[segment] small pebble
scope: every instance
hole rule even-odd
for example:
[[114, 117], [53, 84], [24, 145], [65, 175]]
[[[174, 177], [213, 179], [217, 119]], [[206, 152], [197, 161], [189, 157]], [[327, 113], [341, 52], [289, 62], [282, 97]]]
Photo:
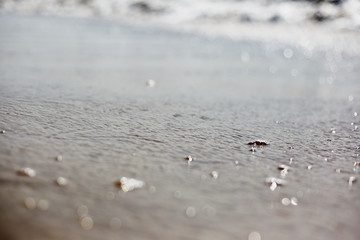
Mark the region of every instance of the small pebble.
[[81, 227], [85, 230], [90, 230], [92, 229], [94, 224], [93, 219], [89, 216], [84, 216], [80, 218], [80, 223]]
[[212, 171], [210, 174], [210, 176], [214, 179], [218, 179], [218, 172], [216, 171]]
[[7, 132], [5, 130], [1, 130], [0, 133], [1, 134], [5, 134]]
[[40, 200], [37, 204], [37, 208], [43, 211], [47, 210], [48, 209], [50, 204], [49, 203], [47, 200], [41, 199], [43, 200]]
[[68, 180], [66, 178], [62, 177], [58, 177], [56, 180], [56, 184], [59, 186], [66, 186], [68, 184]]
[[309, 170], [310, 170], [314, 167], [312, 165], [308, 165], [307, 168]]
[[269, 145], [269, 143], [263, 140], [257, 140], [249, 142], [248, 141], [248, 145], [260, 146], [264, 146]]
[[188, 161], [188, 163], [192, 162], [193, 160], [192, 156], [190, 155], [188, 155], [188, 156], [184, 158], [184, 159]]
[[35, 177], [36, 175], [36, 173], [34, 169], [26, 167], [27, 168], [22, 168], [18, 170], [17, 169], [17, 174], [22, 176]]
[[357, 112], [354, 112], [354, 113], [355, 118], [358, 114]]
[[293, 160], [293, 158], [289, 158], [289, 164], [292, 164]]
[[355, 161], [354, 164], [354, 166], [359, 166], [360, 168], [360, 162]]
[[62, 159], [63, 159], [61, 155], [60, 155], [58, 156], [57, 156], [54, 158], [56, 162], [57, 161], [62, 161]]
[[278, 170], [288, 170], [286, 171], [290, 170], [290, 167], [286, 165], [282, 164], [281, 163], [278, 167]]
[[36, 208], [36, 202], [34, 198], [28, 197], [26, 199], [25, 197], [24, 203], [26, 208], [30, 210], [32, 210]]
[[254, 153], [255, 152], [257, 151], [255, 147], [253, 147], [249, 150]]

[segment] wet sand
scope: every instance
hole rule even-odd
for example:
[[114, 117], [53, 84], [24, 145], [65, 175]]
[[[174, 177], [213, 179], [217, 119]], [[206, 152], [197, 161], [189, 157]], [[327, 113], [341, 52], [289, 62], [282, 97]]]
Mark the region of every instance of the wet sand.
[[[359, 147], [360, 81], [359, 56], [334, 50], [310, 52], [277, 42], [234, 41], [224, 38], [211, 38], [153, 28], [137, 27], [102, 20], [0, 15], [0, 130], [5, 130], [0, 135], [0, 217], [1, 224], [0, 239], [249, 239], [338, 239], [360, 239], [360, 189], [359, 178]], [[125, 192], [113, 183], [121, 177], [135, 178], [145, 182], [145, 186], [133, 191]], [[36, 177], [20, 176], [16, 171], [26, 167], [35, 169]], [[248, 143], [260, 139], [266, 140], [267, 146], [253, 146]], [[56, 182], [57, 177], [65, 177], [68, 181], [67, 186], [59, 186]], [[156, 82], [152, 88], [145, 83], [151, 78]], [[280, 179], [275, 186], [268, 177]], [[280, 165], [284, 164], [290, 167], [286, 172]], [[190, 164], [185, 158], [189, 155], [193, 156]], [[62, 161], [54, 160], [61, 154]]]

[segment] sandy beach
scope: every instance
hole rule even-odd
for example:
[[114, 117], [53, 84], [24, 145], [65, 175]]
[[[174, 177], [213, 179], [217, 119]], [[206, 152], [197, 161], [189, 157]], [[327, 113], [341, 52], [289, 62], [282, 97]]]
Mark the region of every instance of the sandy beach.
[[[307, 49], [275, 41], [238, 40], [128, 24], [122, 22], [91, 18], [87, 19], [8, 14], [0, 15], [0, 167], [0, 240], [30, 239], [233, 239], [356, 240], [360, 238], [360, 188], [359, 179], [360, 129], [360, 57], [350, 51]], [[123, 177], [141, 180], [144, 185], [128, 193], [116, 182]], [[266, 145], [247, 144], [258, 139], [264, 141]], [[35, 174], [23, 169], [32, 168]]]

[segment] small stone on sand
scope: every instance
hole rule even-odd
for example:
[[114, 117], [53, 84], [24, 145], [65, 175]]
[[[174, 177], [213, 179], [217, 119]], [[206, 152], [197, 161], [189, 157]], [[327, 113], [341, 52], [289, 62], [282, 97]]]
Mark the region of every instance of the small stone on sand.
[[1, 130], [0, 133], [1, 134], [5, 134], [7, 132], [5, 130]]
[[248, 145], [260, 146], [264, 146], [269, 145], [269, 143], [263, 140], [257, 140], [249, 142], [248, 141]]
[[22, 168], [18, 170], [17, 169], [17, 174], [23, 176], [31, 177], [35, 177], [36, 175], [36, 173], [34, 169], [26, 167], [27, 168]]
[[193, 160], [192, 156], [190, 155], [188, 155], [188, 156], [184, 158], [184, 159], [188, 161], [188, 163], [192, 162]]
[[218, 179], [218, 175], [219, 176], [217, 171], [212, 171], [210, 174], [210, 176], [214, 179]]
[[62, 161], [62, 156], [60, 155], [58, 156], [56, 156], [55, 159], [54, 157], [55, 161]]

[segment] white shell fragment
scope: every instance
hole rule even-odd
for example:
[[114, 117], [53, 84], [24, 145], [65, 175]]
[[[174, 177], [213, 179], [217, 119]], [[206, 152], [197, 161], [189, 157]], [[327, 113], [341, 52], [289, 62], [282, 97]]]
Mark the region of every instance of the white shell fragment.
[[34, 169], [26, 167], [27, 168], [22, 168], [17, 170], [17, 174], [23, 176], [31, 177], [35, 177], [36, 175], [36, 173]]
[[212, 171], [210, 174], [210, 176], [214, 179], [218, 179], [219, 175], [217, 171]]
[[145, 185], [146, 184], [142, 181], [137, 179], [132, 178], [122, 177], [122, 178], [115, 181], [114, 184], [119, 187], [125, 192], [127, 192], [144, 187]]
[[352, 187], [352, 184], [357, 181], [357, 178], [354, 176], [350, 176], [348, 181], [349, 187]]

